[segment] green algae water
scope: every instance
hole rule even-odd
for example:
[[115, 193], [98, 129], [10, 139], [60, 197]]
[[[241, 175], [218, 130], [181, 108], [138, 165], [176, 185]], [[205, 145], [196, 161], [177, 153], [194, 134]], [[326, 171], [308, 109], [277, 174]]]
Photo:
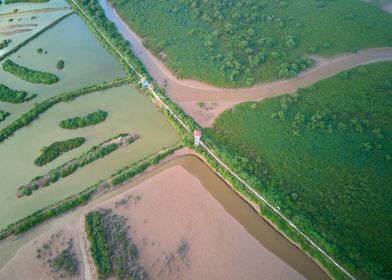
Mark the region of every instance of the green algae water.
[[[0, 229], [34, 212], [80, 191], [95, 183], [99, 180], [109, 176], [121, 167], [158, 152], [163, 148], [175, 145], [180, 139], [165, 118], [153, 105], [150, 100], [129, 86], [115, 88], [81, 97], [71, 102], [55, 105], [29, 126], [17, 131], [15, 135], [0, 144], [0, 203], [1, 207], [0, 216]], [[141, 137], [129, 146], [119, 149], [105, 157], [96, 161], [91, 164], [80, 169], [73, 174], [46, 188], [39, 190], [29, 197], [17, 198], [16, 193], [18, 187], [29, 182], [33, 177], [41, 175], [79, 155], [103, 141], [124, 132], [138, 133]], [[86, 138], [86, 143], [79, 147], [61, 156], [44, 167], [36, 167], [33, 160], [39, 156], [41, 148], [57, 141], [79, 136]], [[99, 109], [109, 112], [105, 122], [89, 127], [73, 130], [66, 130], [59, 127], [59, 122], [64, 119], [93, 112]]]

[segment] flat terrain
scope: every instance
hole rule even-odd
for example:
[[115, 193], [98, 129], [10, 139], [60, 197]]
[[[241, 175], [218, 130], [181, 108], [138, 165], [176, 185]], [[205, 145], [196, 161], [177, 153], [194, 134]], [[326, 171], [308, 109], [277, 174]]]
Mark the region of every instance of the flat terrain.
[[[0, 83], [1, 83], [15, 90], [23, 90], [31, 94], [37, 94], [36, 98], [26, 103], [15, 105], [0, 102], [0, 109], [6, 109], [12, 114], [6, 121], [2, 122], [0, 128], [5, 126], [10, 123], [22, 114], [33, 107], [36, 102], [40, 102], [61, 93], [91, 85], [124, 77], [121, 67], [113, 57], [109, 54], [106, 51], [94, 37], [79, 17], [75, 15], [72, 15], [38, 37], [9, 57], [14, 62], [29, 68], [51, 73], [55, 74], [60, 79], [58, 83], [51, 85], [33, 84], [22, 80], [6, 72], [0, 67]], [[57, 69], [56, 64], [59, 59], [65, 60], [65, 67], [61, 70]], [[40, 48], [44, 51], [41, 53], [37, 53]], [[37, 21], [41, 20], [38, 16]]]
[[256, 83], [291, 77], [308, 68], [312, 64], [303, 59], [306, 55], [313, 54], [329, 56], [358, 50], [391, 45], [392, 16], [374, 6], [357, 0], [339, 1], [315, 1], [311, 0], [291, 1], [272, 1], [260, 3], [259, 1], [184, 1], [174, 0], [157, 2], [153, 1], [135, 1], [114, 0], [110, 2], [130, 27], [143, 38], [144, 44], [165, 63], [178, 78], [193, 79], [222, 87], [234, 87], [249, 86]]
[[[125, 216], [130, 227], [129, 234], [136, 245], [139, 253], [139, 260], [147, 272], [149, 279], [253, 279], [258, 279], [262, 274], [264, 279], [304, 279], [304, 277], [269, 251], [245, 230], [211, 195], [198, 180], [182, 167], [177, 165], [169, 168], [146, 180], [129, 190], [98, 204], [94, 207], [113, 209], [115, 214]], [[41, 247], [43, 243], [48, 243], [52, 235], [61, 232], [61, 236], [67, 239], [72, 236], [80, 263], [80, 276], [76, 279], [85, 279], [86, 275], [95, 276], [91, 261], [83, 255], [82, 249], [86, 246], [83, 236], [83, 228], [80, 214], [75, 221], [67, 225], [54, 228], [25, 245], [17, 254], [0, 272], [0, 278], [13, 275], [14, 279], [22, 279], [31, 270], [32, 275], [44, 274], [43, 279], [50, 274], [47, 266], [43, 265], [42, 261], [36, 258], [36, 249]], [[186, 244], [184, 254], [179, 254], [178, 249], [181, 244]], [[62, 239], [53, 243], [59, 246]]]
[[[65, 278], [60, 276], [60, 278], [51, 272], [51, 268], [47, 262], [50, 258], [55, 256], [67, 247], [67, 241], [72, 238], [73, 242], [73, 249], [79, 262], [79, 275], [74, 277], [68, 277], [65, 279], [86, 279], [84, 276], [85, 269], [83, 252], [81, 249], [81, 244], [84, 244], [82, 232], [76, 223], [72, 225], [69, 225], [46, 232], [24, 246], [15, 256], [0, 272], [0, 279], [12, 279], [16, 280], [33, 279], [48, 280]], [[39, 255], [38, 250], [44, 252], [43, 245], [47, 244], [50, 248], [46, 250], [51, 252], [51, 255], [36, 257]]]
[[390, 186], [392, 170], [391, 160], [392, 150], [391, 141], [392, 121], [392, 63], [380, 63], [361, 67], [344, 72], [290, 95], [267, 99], [261, 102], [250, 102], [241, 104], [223, 113], [209, 132], [221, 147], [227, 147], [227, 160], [251, 176], [255, 176], [261, 192], [280, 206], [283, 212], [321, 244], [341, 262], [355, 271], [355, 275], [367, 278], [388, 278], [392, 273], [390, 269], [391, 257], [389, 250], [391, 246], [391, 199], [392, 195]]

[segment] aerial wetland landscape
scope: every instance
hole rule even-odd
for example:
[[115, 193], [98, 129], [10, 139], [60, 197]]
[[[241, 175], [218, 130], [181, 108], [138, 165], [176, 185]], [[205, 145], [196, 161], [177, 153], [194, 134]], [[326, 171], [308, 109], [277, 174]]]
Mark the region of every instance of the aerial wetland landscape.
[[0, 279], [272, 279], [392, 279], [392, 1], [387, 0], [5, 0], [0, 0]]

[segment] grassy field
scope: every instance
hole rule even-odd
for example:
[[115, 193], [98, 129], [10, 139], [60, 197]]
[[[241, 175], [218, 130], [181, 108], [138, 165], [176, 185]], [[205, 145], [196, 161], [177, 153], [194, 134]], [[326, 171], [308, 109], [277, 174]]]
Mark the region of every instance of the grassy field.
[[310, 66], [312, 62], [302, 59], [308, 54], [316, 54], [327, 56], [363, 49], [392, 45], [392, 16], [371, 5], [366, 4], [359, 0], [329, 1], [302, 0], [298, 1], [266, 1], [248, 0], [235, 1], [225, 0], [202, 1], [192, 0], [142, 1], [110, 0], [112, 4], [121, 16], [144, 40], [145, 45], [164, 60], [172, 71], [180, 78], [193, 78], [223, 87], [233, 87], [248, 86], [258, 82], [291, 77]]
[[244, 103], [222, 114], [213, 127], [207, 131], [220, 146], [227, 146], [227, 160], [234, 166], [245, 171], [242, 177], [257, 177], [255, 184], [259, 186], [259, 191], [280, 207], [284, 213], [338, 260], [352, 271], [360, 278], [368, 279], [391, 279], [392, 275], [391, 265], [392, 257], [390, 250], [392, 246], [392, 151], [392, 63], [380, 63], [357, 68], [337, 75], [293, 94], [265, 100], [258, 103]]

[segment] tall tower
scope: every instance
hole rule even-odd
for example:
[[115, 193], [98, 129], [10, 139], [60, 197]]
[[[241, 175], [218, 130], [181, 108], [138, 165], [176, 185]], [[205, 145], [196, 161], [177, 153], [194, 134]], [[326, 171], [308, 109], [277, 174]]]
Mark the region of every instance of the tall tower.
[[196, 146], [196, 147], [200, 145], [200, 140], [202, 133], [201, 131], [197, 130], [195, 130], [194, 133], [194, 146]]

